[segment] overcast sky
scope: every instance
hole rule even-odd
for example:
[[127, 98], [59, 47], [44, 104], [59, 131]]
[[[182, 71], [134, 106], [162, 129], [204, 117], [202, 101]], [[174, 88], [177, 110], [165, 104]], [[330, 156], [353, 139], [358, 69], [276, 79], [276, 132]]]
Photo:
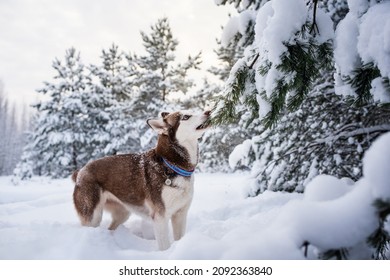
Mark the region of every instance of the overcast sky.
[[113, 43], [117, 44], [121, 50], [141, 53], [143, 50], [140, 29], [149, 34], [150, 26], [160, 18], [165, 16], [169, 18], [174, 37], [180, 41], [177, 51], [178, 58], [202, 51], [203, 55], [204, 67], [208, 67], [217, 59], [213, 51], [216, 47], [215, 39], [221, 35], [221, 26], [227, 22], [229, 12], [234, 10], [230, 7], [219, 7], [215, 5], [214, 0], [0, 0], [0, 78], [4, 83], [6, 92], [15, 100], [33, 100], [36, 95], [35, 90], [43, 86], [43, 81], [51, 81], [54, 73], [51, 67], [52, 62], [56, 57], [62, 59], [66, 49], [73, 46], [80, 52], [82, 60], [86, 64], [99, 62], [99, 57], [103, 48], [107, 48]]

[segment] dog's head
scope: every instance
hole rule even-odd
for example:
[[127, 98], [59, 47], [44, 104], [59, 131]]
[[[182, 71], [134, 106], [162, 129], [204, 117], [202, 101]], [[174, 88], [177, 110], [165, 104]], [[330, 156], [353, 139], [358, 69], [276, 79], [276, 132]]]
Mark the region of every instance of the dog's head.
[[179, 111], [171, 113], [164, 112], [160, 114], [162, 118], [158, 119], [149, 119], [147, 122], [149, 126], [159, 134], [167, 136], [173, 140], [177, 140], [180, 142], [191, 141], [199, 139], [203, 134], [208, 127], [207, 122], [210, 116], [210, 111], [206, 111], [202, 113], [193, 113], [189, 111]]

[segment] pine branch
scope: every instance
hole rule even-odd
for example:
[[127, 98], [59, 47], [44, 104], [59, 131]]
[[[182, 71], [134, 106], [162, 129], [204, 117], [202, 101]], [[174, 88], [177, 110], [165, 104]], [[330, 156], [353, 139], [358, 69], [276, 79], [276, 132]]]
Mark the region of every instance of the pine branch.
[[380, 72], [378, 68], [371, 62], [366, 64], [352, 72], [354, 76], [346, 78], [346, 82], [351, 85], [351, 87], [356, 91], [357, 97], [353, 100], [353, 104], [357, 106], [362, 106], [371, 102], [372, 102], [372, 97], [370, 92], [371, 88], [371, 82], [376, 78], [380, 76]]
[[373, 256], [374, 259], [378, 259], [385, 260], [387, 259], [387, 255], [386, 255], [390, 248], [390, 236], [388, 232], [384, 229], [384, 225], [388, 216], [390, 215], [390, 200], [378, 199], [374, 201], [374, 207], [376, 208], [379, 219], [379, 227], [368, 237], [367, 242], [370, 245], [376, 250]]
[[249, 69], [253, 69], [253, 67], [256, 62], [260, 56], [260, 55], [258, 52], [250, 65], [249, 64]]
[[[320, 69], [327, 69], [331, 63], [331, 44], [327, 42], [319, 46], [314, 42], [313, 37], [307, 41], [301, 41], [297, 39], [292, 43], [284, 43], [288, 50], [281, 56], [281, 63], [275, 67], [284, 76], [293, 77], [291, 80], [279, 79], [270, 99], [263, 94], [264, 98], [271, 103], [271, 110], [264, 119], [263, 124], [268, 128], [274, 126], [286, 109], [290, 111], [296, 110], [306, 98], [313, 85], [314, 81], [320, 76]], [[259, 68], [259, 73], [265, 75], [269, 70], [271, 66], [266, 64]], [[300, 34], [303, 36], [304, 32]]]
[[313, 0], [313, 6], [314, 4], [313, 13], [313, 19], [311, 27], [309, 33], [313, 35], [315, 37], [316, 34], [319, 34], [319, 30], [318, 26], [316, 22], [316, 16], [318, 0]]
[[359, 135], [366, 134], [371, 134], [375, 132], [381, 132], [390, 131], [390, 124], [381, 124], [383, 125], [378, 125], [370, 127], [364, 128], [360, 128], [352, 131], [344, 132], [338, 133], [340, 134], [333, 135], [324, 139], [319, 139], [315, 141], [316, 144], [336, 142], [338, 139], [343, 138], [347, 138]]
[[347, 248], [341, 248], [339, 249], [331, 249], [324, 252], [320, 254], [319, 258], [325, 260], [329, 260], [333, 259], [340, 260], [347, 260], [348, 258], [349, 252]]
[[249, 69], [245, 62], [243, 61], [242, 65], [238, 68], [236, 72], [231, 74], [233, 77], [231, 82], [226, 85], [224, 93], [220, 97], [217, 102], [215, 106], [212, 110], [213, 112], [210, 119], [210, 123], [214, 125], [219, 125], [230, 124], [239, 119], [240, 115], [236, 110], [236, 106], [240, 103], [240, 98], [245, 90]]
[[311, 244], [307, 241], [304, 241], [301, 247], [302, 248], [304, 248], [304, 255], [306, 259], [308, 256], [308, 248], [310, 245]]
[[[317, 150], [322, 148], [324, 144], [334, 143], [341, 138], [347, 138], [359, 135], [369, 135], [373, 133], [379, 132], [390, 131], [390, 124], [386, 124], [374, 126], [366, 128], [360, 128], [352, 131], [344, 132], [344, 130], [358, 124], [349, 124], [344, 126], [330, 136], [323, 139], [319, 139], [309, 143], [303, 147], [300, 147], [289, 151], [278, 157], [271, 160], [267, 163], [266, 167], [262, 169], [262, 170], [253, 177], [258, 177], [264, 175], [267, 170], [273, 165], [275, 169], [277, 163], [285, 159], [291, 155], [295, 154], [300, 152], [300, 149], [307, 150], [314, 148], [313, 151]], [[352, 178], [356, 177], [351, 175], [350, 173], [350, 177]]]
[[[276, 124], [283, 112], [285, 108], [285, 103], [286, 97], [289, 91], [288, 83], [287, 85], [284, 81], [285, 80], [278, 80], [277, 85], [273, 92], [271, 97], [269, 100], [271, 104], [271, 109], [268, 113], [263, 120], [263, 124], [266, 128], [270, 128], [276, 125]], [[265, 96], [265, 93], [263, 93], [263, 96]]]

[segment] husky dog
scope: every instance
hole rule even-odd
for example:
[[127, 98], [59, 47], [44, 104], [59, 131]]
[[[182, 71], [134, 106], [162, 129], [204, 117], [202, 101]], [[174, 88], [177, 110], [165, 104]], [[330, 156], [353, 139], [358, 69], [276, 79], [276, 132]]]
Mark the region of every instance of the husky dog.
[[194, 178], [193, 173], [198, 161], [198, 140], [203, 134], [207, 128], [206, 124], [210, 115], [210, 110], [199, 114], [192, 114], [186, 111], [170, 113], [161, 113], [162, 118], [146, 120], [149, 126], [158, 133], [158, 141], [156, 147], [144, 153], [138, 154], [130, 154], [110, 156], [92, 161], [79, 170], [73, 173], [72, 178], [75, 183], [75, 187], [73, 195], [74, 204], [82, 225], [96, 227], [100, 225], [102, 218], [103, 210], [109, 211], [112, 216], [112, 222], [108, 229], [114, 230], [128, 219], [131, 213], [135, 213], [152, 218], [155, 235], [160, 250], [164, 250], [170, 247], [169, 232], [169, 221], [171, 220], [173, 230], [174, 240], [179, 240], [185, 233], [187, 213], [192, 200]]

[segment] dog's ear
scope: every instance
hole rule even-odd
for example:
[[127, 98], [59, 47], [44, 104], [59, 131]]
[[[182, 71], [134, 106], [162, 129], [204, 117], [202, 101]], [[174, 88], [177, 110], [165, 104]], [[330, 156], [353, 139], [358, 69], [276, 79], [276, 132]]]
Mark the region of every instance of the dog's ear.
[[161, 114], [162, 118], [164, 118], [168, 115], [170, 114], [167, 112], [162, 112]]
[[161, 119], [151, 119], [147, 120], [147, 123], [150, 127], [151, 128], [159, 134], [167, 134], [168, 128], [167, 124]]

